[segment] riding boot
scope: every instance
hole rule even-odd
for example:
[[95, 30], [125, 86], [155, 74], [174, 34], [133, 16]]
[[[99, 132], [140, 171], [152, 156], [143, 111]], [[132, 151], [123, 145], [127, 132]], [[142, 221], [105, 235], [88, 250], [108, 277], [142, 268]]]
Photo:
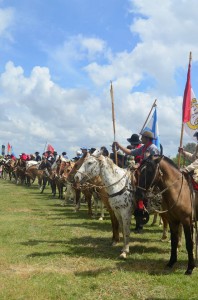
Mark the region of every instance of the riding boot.
[[136, 226], [134, 231], [135, 233], [139, 233], [142, 232], [143, 228], [143, 224], [141, 222], [141, 218], [138, 216], [135, 217], [136, 222]]

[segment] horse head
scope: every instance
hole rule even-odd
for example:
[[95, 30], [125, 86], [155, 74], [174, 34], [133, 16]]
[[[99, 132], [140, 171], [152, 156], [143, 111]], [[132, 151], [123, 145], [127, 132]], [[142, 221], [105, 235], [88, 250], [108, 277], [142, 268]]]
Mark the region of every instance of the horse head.
[[77, 183], [78, 182], [82, 183], [95, 177], [100, 175], [100, 163], [104, 158], [102, 155], [100, 150], [95, 150], [92, 155], [91, 155], [87, 157], [86, 158], [81, 166], [77, 171], [76, 176], [75, 174], [74, 179]]
[[146, 193], [158, 182], [162, 173], [161, 172], [160, 167], [160, 163], [163, 158], [163, 156], [149, 156], [148, 158], [143, 161], [138, 170], [138, 175], [136, 193], [136, 197], [139, 198], [144, 198]]

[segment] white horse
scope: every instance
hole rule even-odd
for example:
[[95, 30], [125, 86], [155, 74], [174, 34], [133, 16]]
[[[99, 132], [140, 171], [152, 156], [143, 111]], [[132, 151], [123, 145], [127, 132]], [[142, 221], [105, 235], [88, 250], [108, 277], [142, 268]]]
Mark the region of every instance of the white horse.
[[30, 167], [34, 165], [37, 166], [41, 165], [40, 164], [40, 162], [35, 161], [31, 160], [30, 161], [26, 161], [26, 170]]
[[74, 178], [76, 181], [82, 183], [96, 176], [100, 176], [102, 181], [106, 188], [107, 192], [109, 196], [109, 203], [117, 218], [121, 229], [123, 234], [124, 244], [120, 257], [125, 258], [129, 252], [130, 227], [132, 211], [134, 195], [134, 188], [131, 184], [131, 177], [127, 170], [121, 168], [114, 164], [112, 160], [107, 157], [104, 157], [98, 149], [93, 154], [88, 157], [77, 172]]

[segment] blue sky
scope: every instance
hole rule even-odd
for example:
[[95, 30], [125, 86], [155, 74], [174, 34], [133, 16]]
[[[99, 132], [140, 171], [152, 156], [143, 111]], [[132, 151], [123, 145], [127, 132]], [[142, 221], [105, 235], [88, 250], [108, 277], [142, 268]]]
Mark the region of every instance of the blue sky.
[[[23, 0], [7, 1], [0, 0], [0, 140], [1, 144], [12, 143], [17, 155], [21, 152], [31, 153], [37, 151], [42, 152], [46, 141], [54, 146], [58, 152], [67, 151], [70, 157], [74, 156], [76, 150], [85, 145], [91, 147], [109, 146], [113, 139], [110, 96], [109, 91], [111, 79], [113, 81], [115, 100], [116, 122], [116, 137], [122, 144], [127, 145], [126, 139], [133, 133], [139, 133], [154, 100], [158, 98], [158, 108], [159, 130], [166, 155], [175, 155], [179, 144], [180, 132], [182, 97], [185, 85], [189, 53], [191, 50], [193, 55], [192, 68], [192, 85], [196, 96], [198, 92], [198, 50], [196, 22], [198, 15], [195, 0], [169, 0], [163, 1], [155, 0], [151, 1], [143, 0], [74, 0], [70, 1], [64, 0], [37, 0], [31, 1]], [[191, 141], [186, 134], [184, 144]]]

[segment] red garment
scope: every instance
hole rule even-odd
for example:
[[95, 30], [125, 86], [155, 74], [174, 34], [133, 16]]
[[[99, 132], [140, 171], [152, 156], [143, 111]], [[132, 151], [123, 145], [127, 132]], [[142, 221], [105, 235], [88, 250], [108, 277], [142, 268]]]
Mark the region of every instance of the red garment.
[[[137, 155], [136, 157], [135, 155], [135, 162], [138, 163], [141, 161], [141, 155]], [[138, 148], [142, 147], [142, 144], [137, 144], [139, 145], [136, 145], [134, 149], [138, 149]]]
[[138, 205], [138, 209], [143, 210], [144, 208], [144, 204], [143, 200], [138, 200], [137, 207]]
[[26, 161], [27, 159], [27, 155], [26, 154], [22, 154], [21, 156], [21, 160]]
[[152, 145], [152, 142], [147, 143], [149, 144], [144, 145], [141, 156], [140, 157], [140, 161], [141, 163], [144, 158], [144, 155], [150, 145]]
[[198, 183], [196, 183], [194, 179], [192, 178], [194, 177], [191, 177], [193, 189], [196, 191], [198, 191]]

